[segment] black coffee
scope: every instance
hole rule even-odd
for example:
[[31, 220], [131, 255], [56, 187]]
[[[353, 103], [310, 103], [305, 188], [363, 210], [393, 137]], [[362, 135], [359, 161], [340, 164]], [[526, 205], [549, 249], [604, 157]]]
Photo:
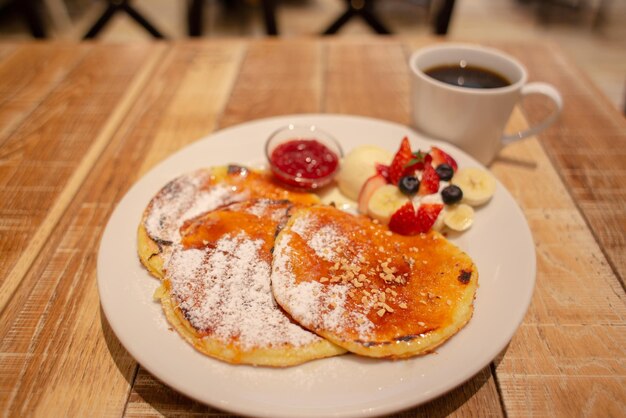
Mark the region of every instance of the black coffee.
[[431, 68], [425, 71], [425, 74], [437, 80], [451, 85], [470, 88], [483, 89], [498, 88], [508, 86], [511, 84], [505, 77], [490, 70], [478, 67], [471, 66], [451, 65], [444, 65]]

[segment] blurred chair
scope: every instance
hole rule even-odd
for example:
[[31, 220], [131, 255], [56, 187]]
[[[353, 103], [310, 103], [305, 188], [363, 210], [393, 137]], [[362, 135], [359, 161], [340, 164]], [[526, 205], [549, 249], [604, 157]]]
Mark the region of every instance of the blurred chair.
[[32, 35], [36, 38], [47, 38], [47, 33], [44, 16], [47, 15], [55, 29], [60, 32], [66, 31], [71, 25], [71, 20], [66, 6], [64, 0], [0, 0], [0, 8], [7, 6], [12, 6], [23, 17], [27, 24]]
[[444, 0], [435, 14], [434, 29], [435, 34], [440, 35], [446, 35], [448, 30], [454, 7], [455, 0]]
[[[187, 10], [188, 30], [189, 36], [195, 37], [203, 35], [203, 12], [205, 0], [187, 0], [188, 4]], [[260, 0], [263, 12], [264, 22], [267, 35], [278, 35], [278, 31], [276, 17], [276, 6], [277, 0]]]
[[[329, 35], [337, 33], [344, 25], [354, 17], [361, 17], [377, 34], [392, 34], [389, 28], [383, 23], [375, 12], [375, 4], [376, 0], [343, 0], [348, 4], [345, 12], [336, 19], [322, 34]], [[434, 27], [435, 34], [440, 35], [446, 35], [454, 6], [455, 0], [442, 0], [435, 14]], [[425, 2], [430, 4], [430, 1]]]
[[87, 32], [84, 36], [84, 39], [95, 38], [117, 12], [125, 12], [152, 35], [156, 38], [164, 38], [162, 33], [130, 4], [131, 0], [107, 0], [108, 6], [100, 17]]
[[46, 38], [47, 34], [43, 19], [40, 12], [40, 0], [0, 0], [0, 9], [4, 10], [9, 8], [17, 12], [24, 20], [27, 25], [32, 36], [36, 38]]
[[372, 28], [379, 34], [390, 34], [391, 32], [380, 20], [374, 12], [374, 0], [345, 0], [347, 7], [346, 11], [335, 20], [322, 34], [327, 35], [336, 34], [339, 30], [343, 26], [354, 17], [360, 17]]

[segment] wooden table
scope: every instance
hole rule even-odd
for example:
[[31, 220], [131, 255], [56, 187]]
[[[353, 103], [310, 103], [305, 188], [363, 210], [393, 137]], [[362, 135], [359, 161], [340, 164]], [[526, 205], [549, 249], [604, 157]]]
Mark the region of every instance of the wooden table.
[[[409, 77], [406, 62], [409, 53], [433, 39], [329, 40], [225, 40], [205, 42], [136, 44], [130, 45], [38, 43], [0, 44], [0, 398], [0, 410], [7, 416], [114, 416], [206, 414], [213, 416], [227, 415], [194, 402], [163, 385], [138, 365], [117, 340], [99, 307], [95, 267], [100, 236], [115, 205], [132, 184], [154, 164], [189, 143], [216, 130], [266, 116], [310, 112], [364, 115], [409, 124]], [[528, 67], [531, 79], [554, 83], [564, 95], [565, 108], [560, 121], [540, 136], [509, 145], [491, 168], [523, 208], [535, 240], [538, 268], [536, 289], [528, 314], [506, 350], [476, 376], [448, 394], [399, 416], [626, 416], [626, 308], [624, 286], [626, 267], [626, 120], [558, 47], [547, 43], [503, 42], [494, 44], [519, 58]], [[528, 102], [528, 118], [535, 118], [545, 110]], [[525, 116], [516, 112], [510, 125], [525, 126]]]

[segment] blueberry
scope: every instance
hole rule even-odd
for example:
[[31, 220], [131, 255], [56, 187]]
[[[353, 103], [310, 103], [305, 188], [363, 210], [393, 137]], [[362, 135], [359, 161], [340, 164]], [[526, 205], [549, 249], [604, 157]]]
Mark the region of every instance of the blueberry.
[[420, 186], [420, 182], [417, 177], [413, 176], [405, 176], [400, 179], [398, 186], [401, 192], [406, 195], [410, 196], [416, 194]]
[[437, 172], [439, 178], [444, 181], [448, 181], [452, 178], [454, 174], [454, 170], [453, 169], [450, 165], [443, 163], [442, 163], [435, 168], [436, 174]]
[[463, 195], [462, 190], [458, 186], [454, 185], [450, 185], [446, 187], [441, 191], [442, 199], [444, 203], [450, 205], [458, 202], [462, 199]]

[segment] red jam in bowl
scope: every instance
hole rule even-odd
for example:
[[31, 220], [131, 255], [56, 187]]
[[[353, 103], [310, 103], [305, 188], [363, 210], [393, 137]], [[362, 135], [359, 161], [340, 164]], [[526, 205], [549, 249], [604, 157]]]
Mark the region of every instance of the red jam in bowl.
[[288, 185], [301, 188], [312, 189], [321, 187], [329, 183], [332, 179], [339, 166], [339, 156], [325, 145], [316, 139], [304, 139], [296, 138], [278, 144], [272, 151], [269, 157], [272, 170], [276, 177]]

